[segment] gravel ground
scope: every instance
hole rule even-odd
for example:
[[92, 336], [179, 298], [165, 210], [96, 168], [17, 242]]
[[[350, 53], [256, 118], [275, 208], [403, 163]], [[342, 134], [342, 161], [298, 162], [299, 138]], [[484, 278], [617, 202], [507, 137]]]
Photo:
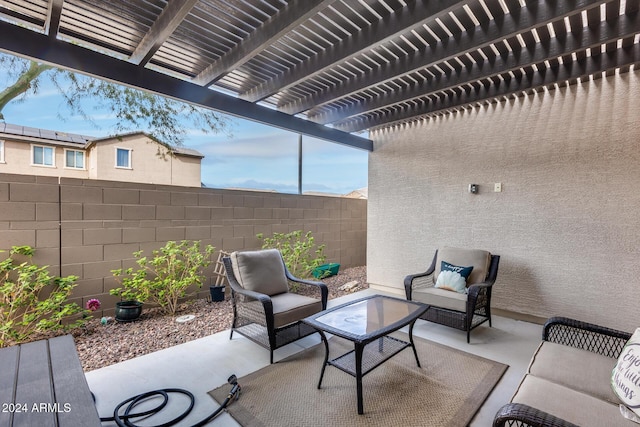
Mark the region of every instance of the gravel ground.
[[[232, 307], [229, 298], [221, 302], [212, 302], [202, 299], [183, 304], [176, 316], [161, 315], [154, 309], [144, 309], [140, 320], [129, 323], [111, 322], [104, 326], [100, 324], [99, 319], [90, 320], [85, 327], [73, 332], [80, 359], [85, 372], [100, 368], [216, 333], [230, 328], [232, 317]], [[321, 280], [329, 287], [329, 299], [336, 298], [354, 291], [368, 288], [366, 281], [366, 266], [343, 269], [338, 275]], [[340, 291], [339, 287], [351, 281], [357, 281], [359, 286], [350, 291]], [[195, 319], [185, 323], [176, 323], [175, 318], [188, 314], [195, 315]]]

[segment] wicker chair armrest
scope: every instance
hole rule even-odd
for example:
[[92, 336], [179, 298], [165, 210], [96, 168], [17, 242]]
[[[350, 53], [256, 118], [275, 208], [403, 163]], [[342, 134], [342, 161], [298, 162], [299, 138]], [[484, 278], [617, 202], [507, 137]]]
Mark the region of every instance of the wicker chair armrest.
[[625, 332], [577, 320], [564, 317], [553, 317], [548, 319], [543, 328], [542, 340], [574, 347], [586, 350], [613, 358], [617, 358], [621, 352], [624, 346], [631, 336], [631, 333]]
[[233, 290], [234, 292], [259, 301], [262, 303], [271, 302], [271, 298], [268, 295], [253, 291], [241, 288], [234, 288]]
[[521, 426], [542, 427], [579, 427], [574, 424], [545, 412], [524, 404], [516, 403], [509, 403], [499, 409], [494, 418], [493, 427], [501, 427], [515, 425]]
[[411, 301], [411, 292], [413, 289], [424, 288], [429, 287], [426, 285], [417, 285], [413, 282], [419, 279], [424, 279], [420, 282], [426, 282], [425, 278], [433, 275], [434, 271], [436, 271], [436, 260], [438, 257], [438, 252], [437, 250], [434, 256], [433, 254], [433, 259], [431, 260], [431, 264], [424, 273], [410, 274], [404, 278], [404, 291], [406, 295], [408, 300]]
[[482, 282], [470, 285], [467, 289], [467, 299], [468, 303], [467, 308], [468, 314], [471, 315], [475, 310], [476, 302], [481, 294], [488, 295], [494, 282]]
[[494, 281], [486, 281], [484, 282], [476, 283], [469, 285], [467, 289], [469, 293], [475, 292], [476, 293], [480, 292], [481, 289], [493, 287]]
[[[273, 324], [273, 304], [271, 299], [268, 295], [253, 291], [241, 288], [239, 289], [235, 288], [232, 293], [240, 294], [251, 299], [259, 302], [262, 306], [264, 314], [267, 324]], [[233, 300], [234, 306], [238, 305], [238, 307], [251, 303], [247, 301], [243, 302], [239, 301], [237, 297], [234, 295], [232, 296]]]
[[437, 250], [432, 260], [431, 264], [425, 272], [408, 275], [404, 278], [404, 282], [405, 292], [407, 300], [411, 300], [412, 294], [412, 290], [421, 287], [427, 287], [423, 286], [415, 285], [414, 282], [420, 279], [423, 279], [422, 282], [426, 282], [425, 278], [432, 276], [435, 271], [436, 262], [437, 256]]
[[428, 270], [424, 272], [408, 275], [404, 278], [404, 283], [405, 287], [407, 286], [411, 286], [414, 280], [431, 275], [435, 271], [431, 270]]
[[428, 279], [433, 276], [433, 271], [427, 271], [427, 272], [409, 275], [405, 277], [404, 282], [405, 293], [408, 300], [411, 300], [412, 292], [415, 289], [425, 288], [434, 286], [433, 281], [434, 280]]

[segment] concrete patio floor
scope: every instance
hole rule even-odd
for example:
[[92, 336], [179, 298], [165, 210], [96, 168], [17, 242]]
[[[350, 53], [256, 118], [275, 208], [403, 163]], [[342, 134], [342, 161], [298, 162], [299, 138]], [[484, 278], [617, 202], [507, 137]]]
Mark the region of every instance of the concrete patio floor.
[[[190, 426], [205, 418], [217, 408], [218, 404], [210, 398], [207, 392], [227, 383], [227, 378], [233, 373], [239, 378], [268, 365], [270, 352], [237, 334], [229, 341], [229, 330], [120, 363], [86, 373], [88, 384], [95, 396], [97, 409], [101, 417], [111, 416], [114, 408], [122, 401], [140, 393], [163, 388], [184, 388], [195, 395], [195, 406], [189, 415], [177, 425]], [[509, 368], [473, 420], [471, 426], [490, 426], [497, 410], [511, 398], [541, 338], [542, 326], [497, 316], [493, 316], [493, 328], [483, 324], [471, 333], [471, 344], [466, 344], [466, 333], [450, 328], [424, 321], [418, 320], [414, 328], [414, 335], [428, 339], [493, 360], [508, 364]], [[181, 412], [188, 404], [186, 398], [173, 396], [161, 415], [146, 421], [152, 424], [159, 424]], [[315, 334], [276, 351], [273, 359], [277, 361], [320, 342], [319, 336]], [[329, 307], [357, 298], [381, 292], [370, 289], [329, 301]], [[207, 425], [222, 427], [239, 425], [226, 413], [222, 413]], [[104, 426], [117, 425], [106, 422]], [[144, 421], [135, 421], [144, 426]], [[354, 407], [354, 417], [358, 416]]]

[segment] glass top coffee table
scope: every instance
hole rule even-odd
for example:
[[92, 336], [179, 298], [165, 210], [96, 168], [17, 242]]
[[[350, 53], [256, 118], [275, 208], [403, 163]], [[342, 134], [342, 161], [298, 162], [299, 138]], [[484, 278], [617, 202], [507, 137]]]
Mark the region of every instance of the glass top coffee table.
[[[357, 388], [357, 400], [358, 414], [363, 414], [362, 383], [362, 377], [407, 347], [412, 347], [418, 368], [420, 364], [414, 343], [412, 333], [415, 322], [427, 309], [427, 305], [397, 298], [379, 295], [374, 295], [343, 304], [316, 314], [301, 321], [318, 330], [325, 346], [325, 356], [318, 385], [320, 389], [326, 366], [333, 366], [355, 377]], [[325, 332], [335, 335], [353, 342], [355, 349], [334, 359], [329, 360], [329, 347]], [[387, 335], [409, 324], [409, 343]], [[378, 343], [367, 346], [375, 341]]]

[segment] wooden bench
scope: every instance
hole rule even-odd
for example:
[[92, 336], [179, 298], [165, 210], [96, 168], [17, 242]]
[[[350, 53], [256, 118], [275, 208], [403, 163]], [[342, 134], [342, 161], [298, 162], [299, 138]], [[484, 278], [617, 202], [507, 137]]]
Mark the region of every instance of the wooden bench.
[[0, 426], [32, 426], [45, 427], [102, 426], [71, 335], [52, 338], [0, 349]]

